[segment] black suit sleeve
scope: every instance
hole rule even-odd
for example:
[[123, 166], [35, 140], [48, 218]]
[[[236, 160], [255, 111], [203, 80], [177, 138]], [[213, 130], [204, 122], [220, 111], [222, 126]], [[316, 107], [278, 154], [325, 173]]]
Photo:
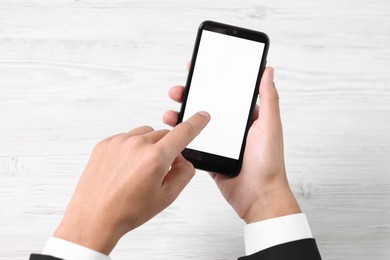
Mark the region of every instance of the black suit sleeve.
[[239, 260], [321, 260], [321, 257], [318, 248], [314, 239], [303, 239], [301, 240], [294, 241], [287, 243], [282, 244], [272, 247], [268, 248], [251, 255], [239, 258]]
[[[318, 248], [314, 239], [303, 239], [275, 246], [245, 257], [240, 257], [239, 260], [321, 260], [321, 257]], [[36, 254], [31, 254], [29, 260], [61, 260], [61, 259], [49, 256]]]
[[62, 259], [50, 256], [37, 254], [31, 254], [29, 260], [62, 260]]

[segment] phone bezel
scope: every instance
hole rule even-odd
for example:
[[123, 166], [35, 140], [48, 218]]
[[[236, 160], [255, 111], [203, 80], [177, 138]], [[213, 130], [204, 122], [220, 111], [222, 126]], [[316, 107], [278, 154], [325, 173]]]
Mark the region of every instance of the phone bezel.
[[204, 21], [199, 27], [194, 47], [185, 88], [182, 105], [180, 111], [177, 124], [182, 122], [184, 114], [193, 74], [202, 33], [205, 30], [211, 31], [232, 36], [264, 43], [264, 49], [263, 54], [259, 68], [259, 72], [253, 92], [252, 101], [248, 115], [246, 126], [240, 151], [240, 154], [238, 160], [218, 155], [186, 148], [182, 152], [183, 156], [193, 164], [195, 168], [211, 172], [222, 174], [233, 177], [238, 175], [241, 169], [246, 142], [247, 135], [252, 122], [258, 94], [260, 81], [266, 65], [266, 59], [269, 47], [269, 37], [264, 33], [248, 29], [212, 21]]

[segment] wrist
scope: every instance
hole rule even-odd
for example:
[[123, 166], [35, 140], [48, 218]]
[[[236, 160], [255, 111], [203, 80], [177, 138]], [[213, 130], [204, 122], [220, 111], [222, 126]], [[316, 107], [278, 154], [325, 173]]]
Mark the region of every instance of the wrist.
[[85, 247], [107, 255], [109, 255], [112, 250], [120, 239], [120, 236], [116, 234], [115, 230], [111, 228], [103, 223], [98, 223], [94, 220], [91, 221], [78, 219], [74, 216], [67, 218], [66, 215], [57, 228], [53, 235], [53, 236]]
[[283, 187], [285, 188], [276, 189], [262, 194], [251, 206], [247, 213], [244, 217], [243, 220], [248, 224], [268, 219], [294, 214], [301, 213], [301, 210], [297, 201], [294, 196], [289, 187]]

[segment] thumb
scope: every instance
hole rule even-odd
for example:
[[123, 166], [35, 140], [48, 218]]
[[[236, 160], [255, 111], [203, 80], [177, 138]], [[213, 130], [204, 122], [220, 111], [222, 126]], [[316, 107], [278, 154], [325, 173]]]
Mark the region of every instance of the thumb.
[[189, 182], [195, 174], [195, 169], [193, 165], [188, 161], [187, 161], [180, 153], [173, 163], [170, 170], [164, 179], [163, 184], [163, 188], [168, 191], [165, 193], [169, 196], [169, 200], [172, 201], [177, 197]]
[[268, 126], [274, 126], [281, 123], [280, 117], [279, 102], [279, 96], [275, 86], [274, 79], [274, 68], [268, 67], [264, 72], [262, 79], [261, 79], [259, 95], [260, 97], [259, 118], [261, 122]]

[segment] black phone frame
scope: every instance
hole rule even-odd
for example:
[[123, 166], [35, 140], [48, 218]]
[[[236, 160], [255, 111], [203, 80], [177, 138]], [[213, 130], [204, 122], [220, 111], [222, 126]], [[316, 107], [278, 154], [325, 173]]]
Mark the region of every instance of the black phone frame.
[[195, 168], [232, 177], [234, 177], [238, 175], [241, 169], [246, 143], [246, 138], [254, 117], [254, 112], [258, 95], [260, 82], [266, 65], [268, 51], [270, 43], [269, 38], [265, 33], [235, 26], [216, 22], [214, 21], [204, 21], [199, 27], [194, 47], [185, 89], [183, 96], [182, 104], [179, 115], [177, 124], [182, 122], [185, 110], [187, 100], [190, 89], [193, 74], [200, 42], [202, 36], [202, 32], [206, 30], [237, 37], [264, 43], [264, 49], [257, 79], [254, 88], [252, 100], [243, 139], [239, 157], [237, 160], [230, 158], [205, 152], [186, 148], [183, 150], [182, 155], [193, 164]]

